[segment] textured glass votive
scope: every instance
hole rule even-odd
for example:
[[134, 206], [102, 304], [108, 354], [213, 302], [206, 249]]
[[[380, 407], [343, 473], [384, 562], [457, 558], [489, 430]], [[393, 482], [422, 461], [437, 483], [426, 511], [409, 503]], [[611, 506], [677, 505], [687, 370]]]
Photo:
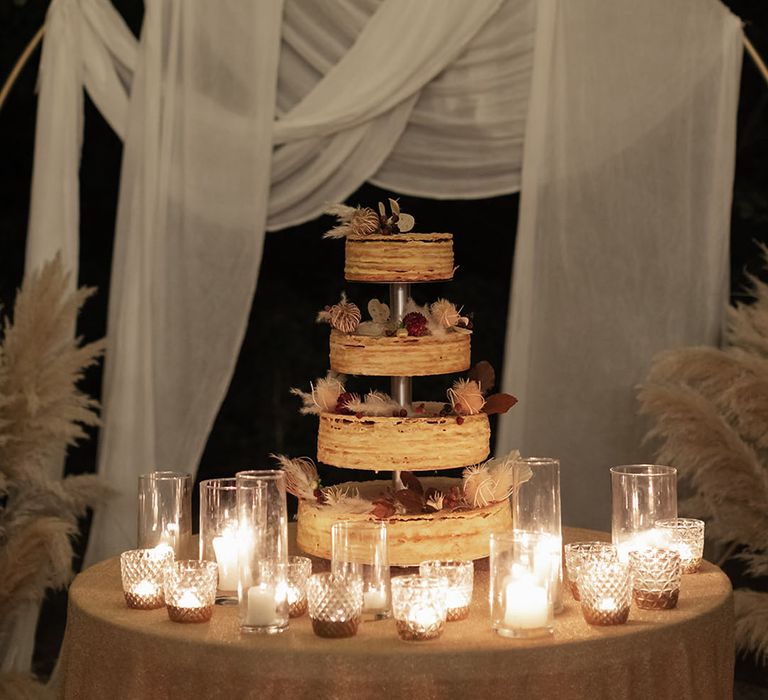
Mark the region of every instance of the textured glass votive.
[[507, 637], [529, 637], [553, 634], [553, 571], [560, 571], [556, 556], [548, 546], [542, 546], [542, 539], [550, 536], [536, 533], [514, 531], [510, 533], [491, 533], [490, 538], [490, 603], [492, 627], [499, 635]]
[[623, 624], [628, 620], [632, 596], [632, 587], [629, 566], [619, 562], [602, 559], [592, 559], [582, 564], [579, 576], [579, 588], [581, 595], [581, 609], [586, 622], [593, 625], [610, 625]]
[[364, 600], [363, 612], [380, 620], [390, 616], [390, 572], [388, 560], [388, 544], [386, 522], [339, 521], [332, 525], [332, 573], [345, 578], [356, 577], [362, 581]]
[[681, 559], [679, 553], [670, 549], [651, 547], [640, 550], [630, 551], [629, 556], [634, 599], [638, 607], [645, 609], [671, 609], [677, 605], [681, 582]]
[[442, 634], [447, 618], [447, 586], [444, 578], [424, 577], [417, 575], [408, 575], [392, 578], [392, 608], [398, 634], [401, 639], [408, 641], [423, 641], [437, 638]]
[[217, 604], [237, 603], [238, 571], [238, 526], [236, 478], [220, 478], [207, 480], [200, 482], [199, 549], [199, 560], [216, 561], [218, 568]]
[[307, 592], [308, 583], [312, 573], [312, 564], [309, 558], [301, 556], [288, 556], [288, 562], [287, 585], [287, 597], [289, 608], [289, 617], [294, 618], [302, 616], [307, 612], [308, 605]]
[[446, 604], [447, 608], [447, 622], [464, 620], [469, 616], [473, 590], [474, 566], [473, 561], [428, 561], [420, 563], [419, 572], [422, 577], [441, 577], [445, 579], [447, 590]]
[[689, 574], [697, 572], [700, 568], [703, 556], [705, 525], [704, 521], [698, 519], [684, 518], [657, 520], [655, 526], [662, 531], [666, 537], [665, 546], [678, 552], [681, 557], [682, 574]]
[[361, 620], [363, 605], [363, 584], [359, 578], [345, 578], [328, 572], [311, 575], [307, 591], [309, 613], [314, 633], [320, 637], [333, 638], [351, 637], [356, 634]]
[[190, 550], [192, 529], [191, 514], [191, 500], [192, 478], [190, 474], [168, 471], [158, 471], [140, 476], [138, 482], [138, 548], [168, 547], [173, 550], [175, 558], [184, 559], [194, 555]]
[[565, 562], [569, 587], [575, 600], [580, 601], [580, 592], [578, 582], [582, 566], [586, 563], [596, 560], [614, 561], [618, 559], [616, 549], [611, 543], [596, 541], [584, 541], [565, 545]]
[[663, 546], [659, 530], [654, 526], [657, 520], [677, 517], [677, 470], [669, 466], [646, 464], [619, 466], [611, 468], [612, 507], [612, 542], [617, 548], [620, 560], [627, 563], [629, 552], [647, 547]]
[[165, 570], [164, 585], [167, 611], [170, 619], [175, 622], [190, 623], [208, 622], [211, 618], [216, 597], [218, 570], [217, 562], [193, 560], [183, 560], [174, 563]]
[[122, 553], [120, 559], [122, 584], [126, 603], [131, 608], [148, 610], [163, 607], [165, 603], [163, 588], [163, 577], [165, 571], [173, 561], [173, 552], [169, 549], [159, 549], [152, 548], [131, 550]]

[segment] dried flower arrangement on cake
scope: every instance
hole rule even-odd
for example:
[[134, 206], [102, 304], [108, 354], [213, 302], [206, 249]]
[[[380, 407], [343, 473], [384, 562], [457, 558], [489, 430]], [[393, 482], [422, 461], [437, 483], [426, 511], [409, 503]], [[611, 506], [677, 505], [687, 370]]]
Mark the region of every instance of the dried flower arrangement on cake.
[[371, 500], [362, 497], [356, 488], [349, 486], [321, 487], [317, 469], [311, 459], [304, 457], [291, 459], [283, 455], [272, 455], [285, 473], [288, 492], [302, 500], [312, 501], [332, 511], [348, 514], [369, 514], [376, 519], [384, 519], [398, 515], [409, 515], [464, 511], [483, 508], [505, 500], [511, 496], [519, 486], [531, 478], [531, 471], [516, 450], [501, 458], [490, 459], [483, 463], [466, 468], [463, 473], [461, 481], [445, 492], [431, 487], [425, 488], [420, 480], [412, 472], [404, 471], [399, 474], [404, 488], [396, 490], [388, 482], [382, 481], [382, 488], [379, 494]]
[[446, 299], [439, 299], [430, 305], [419, 306], [412, 299], [408, 299], [403, 317], [399, 324], [393, 319], [388, 305], [376, 299], [371, 299], [367, 306], [370, 320], [362, 321], [359, 307], [347, 299], [343, 292], [338, 303], [324, 307], [316, 317], [317, 322], [326, 322], [333, 328], [343, 333], [374, 337], [408, 337], [443, 336], [451, 332], [472, 333], [472, 314], [462, 315], [462, 310]]
[[410, 232], [415, 224], [414, 216], [401, 212], [397, 200], [388, 198], [389, 211], [384, 203], [378, 202], [378, 211], [368, 207], [353, 207], [342, 204], [333, 204], [324, 210], [325, 214], [336, 216], [339, 224], [324, 234], [324, 238], [334, 238], [359, 237], [369, 235], [394, 234]]

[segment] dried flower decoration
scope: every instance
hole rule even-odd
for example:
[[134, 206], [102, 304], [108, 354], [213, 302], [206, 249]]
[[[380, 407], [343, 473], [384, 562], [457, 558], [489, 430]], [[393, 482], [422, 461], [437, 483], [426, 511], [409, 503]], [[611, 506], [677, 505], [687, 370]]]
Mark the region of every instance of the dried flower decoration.
[[309, 500], [316, 500], [318, 488], [320, 490], [320, 481], [317, 469], [313, 461], [309, 457], [290, 458], [284, 455], [271, 454], [270, 456], [278, 462], [285, 475], [286, 485], [286, 490], [297, 498]]
[[401, 212], [398, 201], [388, 197], [390, 213], [387, 213], [386, 205], [380, 202], [378, 204], [380, 227], [381, 233], [388, 234], [405, 233], [412, 230], [415, 223], [414, 216]]
[[430, 306], [430, 314], [433, 320], [440, 326], [446, 329], [456, 327], [462, 322], [465, 324], [469, 324], [469, 318], [461, 316], [460, 310], [458, 310], [454, 304], [446, 299], [440, 298]]
[[432, 510], [436, 512], [442, 510], [444, 506], [445, 495], [441, 491], [436, 491], [427, 498], [426, 503], [427, 508]]
[[324, 505], [330, 510], [346, 514], [365, 514], [370, 513], [373, 507], [372, 502], [361, 497], [358, 490], [355, 488], [338, 486], [331, 486], [322, 489], [321, 492]]
[[514, 450], [503, 458], [491, 459], [480, 465], [468, 467], [463, 471], [463, 486], [466, 499], [469, 504], [475, 507], [484, 507], [490, 504], [505, 500], [511, 496], [521, 484], [529, 480], [532, 474], [530, 467], [522, 460], [518, 451]]
[[359, 308], [353, 303], [348, 301], [345, 293], [342, 293], [340, 301], [336, 304], [327, 307], [323, 310], [319, 312], [316, 320], [319, 322], [323, 321], [327, 322], [335, 329], [348, 334], [354, 333], [357, 329], [361, 319], [361, 313]]
[[370, 391], [362, 400], [358, 397], [354, 400], [346, 402], [346, 407], [351, 413], [366, 416], [391, 416], [394, 412], [402, 407], [386, 393], [377, 391]]
[[457, 415], [473, 415], [479, 413], [483, 408], [485, 404], [485, 398], [477, 381], [469, 379], [457, 379], [452, 386], [446, 393], [454, 411]]
[[303, 414], [312, 414], [317, 415], [323, 412], [335, 412], [338, 402], [339, 396], [345, 392], [343, 381], [345, 377], [329, 371], [325, 378], [318, 379], [311, 387], [311, 393], [304, 392], [297, 388], [291, 388], [290, 393], [302, 398], [303, 406], [299, 411]]
[[376, 212], [368, 207], [352, 207], [341, 204], [334, 204], [324, 210], [325, 214], [336, 216], [340, 223], [324, 234], [322, 238], [345, 238], [349, 236], [364, 236], [380, 232], [380, 219]]

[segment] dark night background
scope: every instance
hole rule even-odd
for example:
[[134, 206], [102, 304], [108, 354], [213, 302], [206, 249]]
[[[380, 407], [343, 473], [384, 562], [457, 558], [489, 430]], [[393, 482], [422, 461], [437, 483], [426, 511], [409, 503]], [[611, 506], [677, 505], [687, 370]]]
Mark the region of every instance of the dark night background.
[[[237, 369], [202, 459], [197, 479], [231, 475], [239, 469], [267, 465], [269, 452], [314, 456], [316, 433], [312, 419], [298, 415], [298, 400], [287, 393], [290, 386], [303, 387], [327, 370], [327, 327], [312, 322], [319, 307], [336, 301], [344, 288], [353, 300], [363, 304], [373, 295], [386, 300], [387, 290], [343, 282], [343, 244], [320, 239], [331, 220], [324, 218], [267, 236], [257, 291]], [[444, 295], [475, 312], [474, 359], [489, 359], [500, 374], [519, 196], [513, 195], [484, 200], [438, 201], [400, 196], [402, 209], [414, 214], [422, 229], [454, 231], [458, 271], [451, 285], [436, 284], [413, 294], [422, 303]], [[97, 286], [100, 293], [87, 303], [78, 328], [87, 342], [106, 334], [107, 303], [122, 144], [85, 96], [85, 129], [80, 177], [81, 207], [80, 285]], [[745, 300], [743, 292], [747, 272], [765, 276], [759, 258], [759, 242], [768, 243], [768, 88], [745, 53], [742, 74], [731, 239], [731, 300]], [[0, 114], [0, 306], [9, 310], [22, 279], [34, 141], [38, 49], [21, 75]], [[24, 47], [44, 21], [48, 0], [0, 0], [0, 81], [4, 81]], [[64, 628], [65, 594], [53, 594], [47, 601], [38, 632], [37, 672], [48, 673]], [[768, 3], [751, 0], [728, 0], [725, 4], [745, 22], [745, 32], [762, 55], [768, 58]], [[95, 469], [96, 434], [93, 439], [69, 453], [67, 473], [91, 472]], [[112, 0], [137, 35], [144, 9], [141, 0]], [[443, 395], [451, 377], [415, 380], [415, 394], [430, 398]], [[746, 683], [768, 686], [764, 670], [741, 658], [736, 675]], [[369, 205], [391, 194], [366, 184], [348, 200]], [[98, 398], [101, 390], [101, 371], [90, 371], [83, 388]], [[323, 467], [324, 483], [332, 483], [351, 478], [341, 470]], [[728, 571], [737, 583], [742, 573], [733, 564]]]

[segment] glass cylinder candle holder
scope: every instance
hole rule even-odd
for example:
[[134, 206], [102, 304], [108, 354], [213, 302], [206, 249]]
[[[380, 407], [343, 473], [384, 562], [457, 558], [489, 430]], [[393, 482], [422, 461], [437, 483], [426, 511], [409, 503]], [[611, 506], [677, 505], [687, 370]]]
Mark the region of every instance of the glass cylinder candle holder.
[[678, 552], [681, 557], [682, 574], [696, 573], [700, 568], [703, 556], [705, 525], [703, 520], [688, 518], [671, 518], [657, 521], [655, 525], [663, 534], [665, 541], [665, 546]]
[[173, 561], [173, 552], [169, 549], [157, 549], [153, 548], [130, 550], [122, 553], [120, 559], [122, 584], [125, 598], [128, 607], [138, 609], [149, 610], [163, 607], [165, 603], [163, 588], [163, 579], [165, 571]]
[[403, 641], [425, 641], [439, 637], [443, 632], [447, 618], [447, 591], [446, 580], [441, 577], [422, 577], [418, 575], [395, 576], [392, 580], [392, 608], [398, 634]]
[[358, 578], [362, 581], [364, 601], [363, 612], [377, 619], [390, 617], [390, 575], [386, 523], [379, 522], [340, 521], [332, 525], [332, 572], [338, 576], [349, 578]]
[[613, 544], [599, 541], [586, 541], [572, 543], [565, 545], [565, 562], [568, 585], [575, 600], [580, 601], [580, 592], [578, 583], [581, 569], [584, 565], [594, 560], [613, 561], [618, 561], [617, 550]]
[[168, 547], [173, 551], [175, 558], [187, 558], [194, 555], [190, 552], [192, 526], [191, 519], [191, 500], [192, 478], [190, 474], [168, 471], [158, 471], [147, 474], [140, 475], [138, 485], [138, 548]]
[[587, 623], [600, 626], [624, 624], [628, 619], [632, 597], [632, 587], [629, 566], [616, 560], [594, 558], [587, 561], [581, 566], [579, 578], [579, 588], [581, 595], [581, 607], [584, 618]]
[[507, 637], [531, 637], [553, 634], [553, 604], [552, 589], [554, 577], [551, 572], [557, 565], [547, 547], [541, 547], [541, 538], [547, 535], [514, 531], [510, 533], [494, 533], [490, 535], [490, 603], [492, 627], [499, 635]]
[[611, 468], [612, 506], [612, 540], [618, 551], [621, 560], [627, 563], [630, 551], [646, 547], [663, 545], [660, 532], [655, 526], [656, 520], [677, 518], [677, 470], [669, 466], [645, 464], [619, 466]]
[[287, 584], [287, 596], [289, 608], [289, 617], [293, 618], [302, 616], [307, 612], [308, 606], [307, 590], [308, 582], [312, 574], [312, 564], [309, 558], [301, 556], [289, 556], [288, 561]]
[[331, 572], [324, 572], [310, 576], [307, 589], [308, 609], [314, 633], [320, 637], [331, 638], [351, 637], [356, 634], [361, 620], [363, 608], [363, 584], [360, 578], [347, 578], [335, 575]]
[[420, 563], [419, 572], [422, 577], [436, 577], [445, 579], [447, 594], [446, 601], [448, 622], [464, 620], [469, 616], [473, 591], [474, 563], [470, 561], [428, 561]]
[[281, 632], [288, 628], [289, 612], [287, 573], [288, 569], [287, 509], [284, 472], [280, 470], [265, 470], [261, 471], [247, 471], [236, 474], [238, 515], [238, 580], [239, 618], [241, 631], [270, 634]]
[[562, 609], [562, 533], [560, 487], [560, 463], [556, 458], [522, 458], [521, 463], [530, 470], [530, 478], [519, 486], [512, 495], [512, 516], [515, 530], [540, 534], [538, 545], [543, 550], [548, 551], [556, 562], [556, 566], [552, 570], [551, 594], [555, 613]]
[[638, 607], [644, 609], [671, 609], [676, 607], [678, 601], [682, 574], [681, 569], [681, 558], [679, 553], [671, 549], [652, 547], [648, 547], [640, 550], [634, 550], [629, 553], [629, 559], [633, 590], [633, 598]]
[[200, 483], [199, 546], [199, 560], [214, 561], [218, 564], [217, 604], [235, 604], [237, 600], [238, 574], [238, 527], [236, 478], [207, 479]]
[[217, 562], [193, 560], [182, 560], [174, 563], [166, 569], [164, 577], [164, 586], [166, 606], [170, 620], [183, 623], [195, 623], [206, 622], [211, 619], [216, 596], [218, 571]]

